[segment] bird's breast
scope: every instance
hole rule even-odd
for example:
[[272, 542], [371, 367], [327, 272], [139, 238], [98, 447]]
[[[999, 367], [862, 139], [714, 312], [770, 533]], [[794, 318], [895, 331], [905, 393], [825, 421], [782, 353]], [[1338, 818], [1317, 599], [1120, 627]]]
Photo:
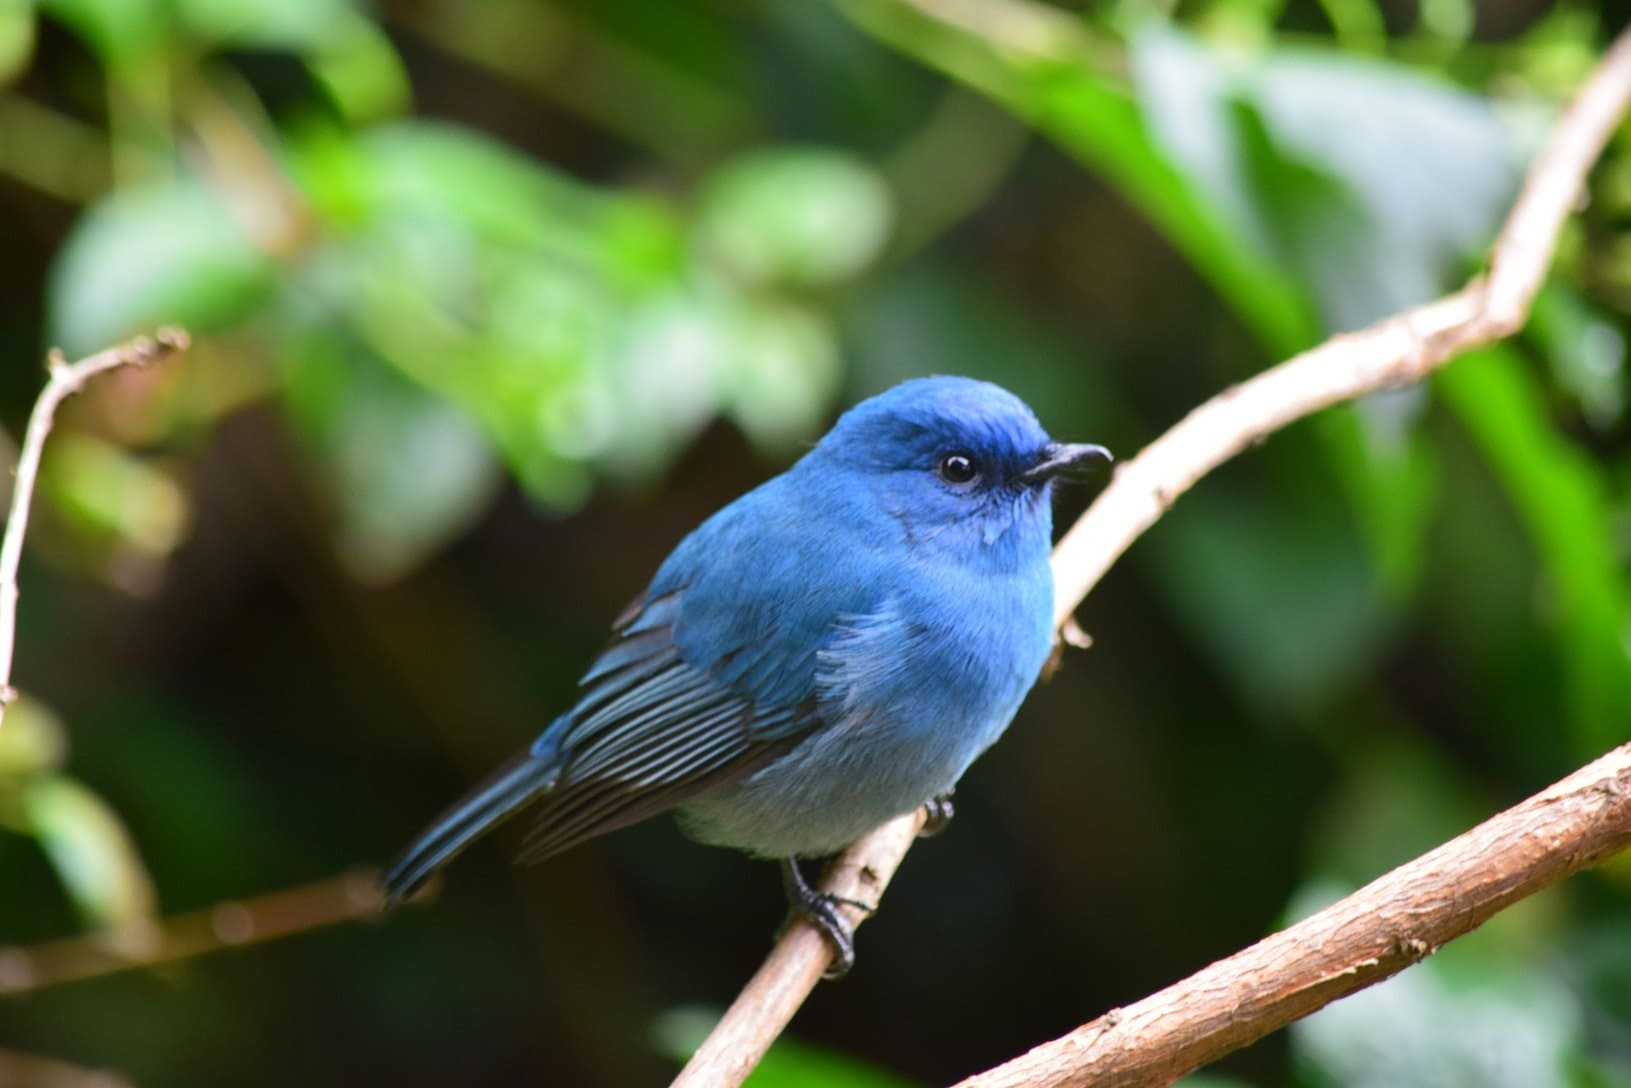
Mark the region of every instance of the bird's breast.
[[685, 805], [686, 827], [698, 838], [769, 856], [814, 855], [837, 850], [869, 829], [952, 788], [969, 764], [1005, 730], [1048, 654], [1052, 579], [1027, 581], [979, 580], [950, 597], [942, 585], [931, 595], [894, 592], [867, 614], [839, 617], [833, 636], [817, 656], [817, 691], [825, 724], [780, 758], [740, 782]]

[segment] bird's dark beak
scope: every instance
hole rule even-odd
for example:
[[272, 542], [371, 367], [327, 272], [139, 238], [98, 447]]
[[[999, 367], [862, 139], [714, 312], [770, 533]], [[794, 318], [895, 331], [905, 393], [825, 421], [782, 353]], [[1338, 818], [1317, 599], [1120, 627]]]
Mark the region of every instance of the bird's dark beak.
[[1114, 459], [1108, 450], [1097, 444], [1072, 444], [1050, 443], [1041, 450], [1039, 460], [1026, 472], [1019, 477], [1026, 484], [1035, 484], [1085, 466], [1111, 463]]

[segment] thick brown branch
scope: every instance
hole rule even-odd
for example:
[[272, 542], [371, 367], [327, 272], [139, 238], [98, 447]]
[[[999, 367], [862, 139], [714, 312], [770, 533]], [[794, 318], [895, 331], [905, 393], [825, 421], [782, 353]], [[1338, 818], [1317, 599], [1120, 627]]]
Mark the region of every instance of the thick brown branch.
[[[1256, 441], [1318, 410], [1375, 391], [1416, 381], [1465, 352], [1520, 329], [1550, 264], [1560, 229], [1583, 188], [1584, 179], [1631, 100], [1631, 35], [1630, 31], [1618, 38], [1538, 155], [1491, 254], [1489, 275], [1438, 301], [1419, 306], [1357, 333], [1339, 336], [1211, 399], [1121, 468], [1113, 481], [1061, 541], [1054, 554], [1057, 628], [1065, 629], [1075, 608], [1119, 556], [1202, 476]], [[1268, 1032], [1338, 996], [1396, 971], [1515, 900], [1625, 846], [1620, 831], [1585, 844], [1548, 819], [1565, 811], [1548, 802], [1525, 827], [1525, 846], [1548, 858], [1533, 872], [1509, 858], [1510, 888], [1493, 890], [1475, 907], [1468, 896], [1440, 897], [1431, 907], [1436, 938], [1420, 947], [1404, 944], [1384, 955], [1371, 943], [1365, 956], [1319, 975], [1318, 964], [1331, 962], [1316, 945], [1281, 945], [1268, 973], [1245, 977], [1228, 972], [1228, 959], [1195, 977], [1230, 1000], [1224, 1021], [1191, 1021], [1184, 1054], [1145, 1080], [1106, 1083], [1160, 1083]], [[795, 924], [699, 1052], [710, 1055], [706, 1080], [695, 1059], [678, 1081], [690, 1088], [739, 1085], [822, 972], [829, 950]], [[1108, 1016], [1042, 1049], [1061, 1065], [1060, 1078], [1035, 1083], [1080, 1083], [1090, 1074], [1071, 1062], [1095, 1031], [1156, 1060], [1166, 1060], [1176, 1037], [1148, 1038], [1115, 1027]], [[857, 843], [845, 857], [864, 856], [891, 874], [911, 842], [897, 820]], [[1464, 870], [1446, 875], [1451, 884], [1475, 885], [1494, 869], [1490, 856], [1464, 852], [1441, 858], [1441, 850], [1413, 865], [1458, 863]], [[1304, 979], [1298, 1001], [1242, 1003], [1240, 999], [1276, 971]], [[1427, 919], [1412, 929], [1380, 924], [1373, 904], [1352, 916], [1352, 925], [1375, 924], [1381, 940], [1425, 930]], [[1233, 1041], [1215, 1046], [1202, 1036], [1223, 1022], [1234, 1026]], [[1613, 791], [1615, 819], [1622, 819], [1623, 777], [1590, 789]], [[773, 1011], [759, 1008], [748, 995], [768, 991], [781, 996]], [[1606, 771], [1601, 760], [1556, 788]], [[1178, 1000], [1199, 1001], [1190, 979]], [[1044, 1076], [1044, 1065], [1028, 1064], [1026, 1076]], [[1311, 977], [1293, 971], [1294, 965], [1314, 964]], [[979, 1083], [1031, 1084], [1021, 1077]], [[1009, 1077], [1007, 1065], [987, 1076]], [[725, 1046], [741, 1047], [721, 1058]]]
[[162, 330], [153, 338], [142, 337], [70, 364], [55, 350], [48, 357], [49, 380], [32, 410], [19, 453], [9, 513], [0, 547], [0, 719], [16, 693], [9, 683], [15, 644], [16, 616], [19, 593], [17, 578], [35, 481], [47, 435], [51, 431], [57, 406], [97, 374], [127, 366], [145, 365], [186, 349], [189, 341], [186, 332], [173, 328]]
[[1379, 879], [1328, 908], [1132, 1006], [1113, 1011], [1006, 1064], [962, 1082], [959, 1088], [1055, 1088], [1086, 1084], [1107, 1088], [1163, 1085], [1337, 999], [1396, 973], [1478, 926], [1505, 907], [1631, 846], [1631, 746], [1626, 744], [1550, 788]]

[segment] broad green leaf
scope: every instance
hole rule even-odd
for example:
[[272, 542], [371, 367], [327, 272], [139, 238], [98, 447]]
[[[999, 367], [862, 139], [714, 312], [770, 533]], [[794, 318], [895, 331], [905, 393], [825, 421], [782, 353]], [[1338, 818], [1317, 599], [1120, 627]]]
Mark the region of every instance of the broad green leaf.
[[1440, 293], [1465, 260], [1487, 244], [1517, 187], [1520, 163], [1513, 137], [1489, 101], [1394, 63], [1328, 51], [1281, 50], [1255, 55], [1222, 52], [1166, 27], [1137, 36], [1132, 54], [1142, 102], [1161, 146], [1240, 239], [1314, 289], [1328, 330], [1350, 330]]
[[118, 815], [104, 800], [81, 783], [64, 775], [55, 774], [32, 779], [22, 791], [25, 820], [88, 924], [100, 927], [116, 927], [149, 919], [156, 903], [153, 886], [136, 846]]
[[904, 52], [986, 93], [1038, 129], [1113, 185], [1166, 235], [1274, 354], [1287, 355], [1313, 342], [1316, 332], [1303, 289], [1243, 239], [1211, 202], [1208, 193], [1175, 165], [1134, 95], [1094, 69], [1093, 50], [1062, 15], [1058, 21], [1040, 18], [1025, 28], [1032, 50], [1005, 49], [968, 27], [939, 19], [906, 3], [852, 2], [839, 7], [853, 22]]
[[702, 194], [696, 228], [698, 243], [706, 255], [749, 283], [814, 287], [835, 284], [853, 276], [879, 255], [892, 231], [894, 215], [889, 191], [878, 174], [860, 159], [837, 151], [817, 148], [779, 148], [751, 153], [730, 164], [711, 177]]
[[1324, 310], [1333, 329], [1355, 328], [1441, 293], [1470, 256], [1478, 255], [1490, 241], [1517, 189], [1524, 157], [1492, 101], [1392, 62], [1307, 50], [1285, 50], [1254, 67], [1244, 86], [1268, 133], [1283, 152], [1340, 181], [1355, 196], [1367, 227], [1346, 237], [1340, 265], [1307, 264], [1297, 270], [1313, 279]]
[[303, 325], [361, 346], [366, 355], [461, 408], [533, 497], [566, 508], [587, 494], [593, 464], [624, 476], [648, 474], [669, 461], [675, 447], [723, 412], [730, 412], [757, 441], [780, 445], [812, 431], [837, 380], [835, 333], [812, 313], [750, 292], [688, 260], [678, 217], [647, 198], [593, 190], [482, 138], [447, 126], [404, 124], [381, 129], [351, 149], [317, 138], [297, 157], [296, 176], [335, 231], [303, 264], [293, 302]]
[[60, 769], [66, 759], [68, 747], [68, 734], [61, 720], [51, 708], [32, 697], [24, 695], [7, 707], [0, 728], [0, 778], [21, 779]]
[[1626, 739], [1625, 708], [1631, 705], [1631, 663], [1626, 638], [1630, 599], [1614, 544], [1613, 520], [1603, 480], [1586, 456], [1559, 436], [1545, 415], [1547, 400], [1512, 347], [1497, 346], [1469, 355], [1436, 376], [1435, 389], [1474, 439], [1523, 520], [1542, 565], [1551, 605], [1547, 619], [1556, 629], [1569, 700], [1575, 751], [1592, 756]]
[[52, 341], [74, 356], [111, 344], [137, 330], [159, 323], [178, 322], [197, 333], [241, 321], [265, 295], [273, 276], [272, 262], [255, 248], [224, 207], [199, 183], [182, 181], [121, 191], [91, 207], [79, 220], [51, 268], [48, 297]]

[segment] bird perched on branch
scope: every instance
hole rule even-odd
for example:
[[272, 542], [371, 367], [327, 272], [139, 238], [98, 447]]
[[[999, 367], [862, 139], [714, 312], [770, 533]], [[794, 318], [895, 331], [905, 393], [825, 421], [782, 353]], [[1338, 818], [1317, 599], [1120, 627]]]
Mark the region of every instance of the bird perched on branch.
[[578, 703], [427, 827], [383, 877], [391, 900], [407, 896], [478, 837], [529, 806], [537, 813], [520, 856], [534, 862], [591, 838], [672, 808], [690, 837], [781, 861], [791, 906], [828, 934], [840, 974], [854, 961], [851, 929], [832, 901], [806, 884], [795, 859], [832, 854], [883, 822], [947, 795], [970, 763], [1002, 734], [1045, 663], [1051, 647], [1051, 484], [1062, 472], [1110, 460], [1102, 446], [1053, 443], [1023, 401], [994, 385], [962, 377], [911, 380], [854, 407], [794, 466], [715, 513], [676, 547], [644, 591], [613, 623], [613, 635], [582, 677]]

